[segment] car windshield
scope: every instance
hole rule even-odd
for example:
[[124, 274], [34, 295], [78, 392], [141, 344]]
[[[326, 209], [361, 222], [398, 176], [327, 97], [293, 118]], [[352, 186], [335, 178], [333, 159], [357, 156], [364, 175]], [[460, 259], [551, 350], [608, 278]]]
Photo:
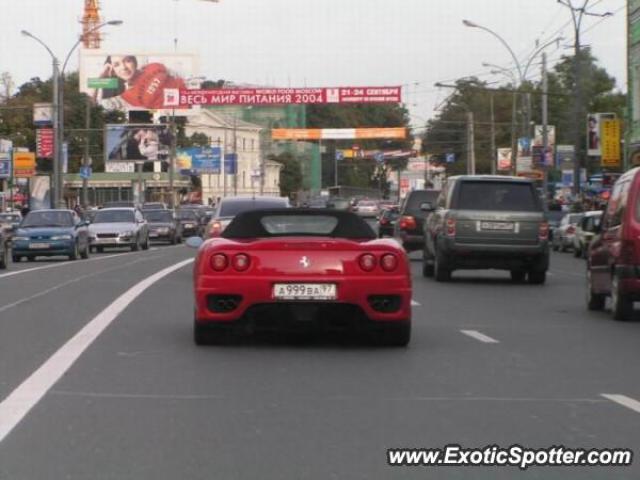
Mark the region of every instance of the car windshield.
[[94, 224], [105, 223], [135, 223], [135, 216], [132, 211], [124, 210], [101, 210], [103, 211], [98, 211], [93, 221]]
[[151, 210], [143, 212], [143, 215], [146, 220], [150, 222], [173, 222], [173, 215], [171, 211], [165, 210]]
[[223, 202], [220, 209], [220, 217], [232, 217], [244, 212], [255, 210], [282, 208], [286, 206], [286, 204], [283, 200], [277, 199], [271, 200], [262, 200], [248, 201], [244, 200], [240, 201], [231, 201]]
[[440, 192], [436, 191], [426, 191], [415, 191], [409, 194], [404, 209], [405, 214], [409, 215], [418, 216], [423, 214], [420, 208], [423, 203], [432, 203], [434, 206]]
[[39, 212], [30, 212], [20, 226], [23, 228], [34, 227], [69, 227], [73, 226], [73, 217], [70, 212], [62, 211], [45, 211]]
[[178, 219], [183, 220], [194, 220], [194, 221], [198, 219], [198, 216], [195, 210], [181, 210], [176, 213]]
[[568, 223], [571, 224], [578, 224], [584, 216], [583, 214], [572, 214], [568, 216]]
[[522, 183], [498, 181], [494, 182], [482, 181], [462, 181], [460, 187], [457, 209], [466, 210], [501, 211], [516, 211], [531, 212], [541, 210], [536, 197], [535, 191], [529, 183]]

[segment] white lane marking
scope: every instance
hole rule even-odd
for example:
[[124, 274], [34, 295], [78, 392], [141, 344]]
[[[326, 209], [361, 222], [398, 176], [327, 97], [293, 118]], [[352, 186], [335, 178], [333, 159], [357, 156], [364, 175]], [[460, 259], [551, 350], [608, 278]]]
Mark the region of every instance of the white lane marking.
[[154, 257], [146, 257], [137, 259], [130, 262], [125, 265], [121, 265], [89, 274], [77, 277], [32, 295], [21, 299], [6, 305], [0, 306], [0, 313], [1, 313], [9, 309], [43, 296], [77, 282], [109, 272], [127, 268], [132, 265], [140, 262], [152, 260], [160, 258], [156, 256]]
[[478, 331], [474, 330], [460, 330], [461, 333], [468, 336], [480, 341], [484, 343], [499, 343], [499, 341], [493, 338], [483, 334]]
[[105, 309], [94, 318], [33, 373], [0, 404], [0, 444], [7, 436], [52, 387], [69, 369], [82, 354], [113, 321], [138, 297], [147, 289], [163, 278], [193, 261], [193, 259], [187, 259], [164, 269], [152, 275], [134, 286], [115, 300]]
[[[89, 258], [88, 260], [76, 261], [67, 261], [59, 263], [44, 266], [9, 272], [8, 273], [0, 274], [0, 278], [3, 278], [30, 272], [71, 265], [81, 264], [89, 262], [96, 261], [128, 255], [132, 255], [141, 252], [123, 252], [123, 253], [107, 255], [93, 258]], [[173, 245], [162, 248], [164, 249], [175, 248], [183, 245]], [[151, 247], [149, 251], [159, 250], [161, 248], [155, 247]]]
[[636, 412], [636, 413], [640, 413], [640, 402], [634, 399], [624, 395], [616, 394], [601, 394], [601, 396], [607, 399], [619, 404]]
[[422, 305], [418, 302], [412, 299], [411, 302], [411, 306], [418, 307]]
[[585, 278], [585, 274], [579, 274], [574, 272], [570, 272], [558, 270], [554, 270], [551, 272], [547, 272], [550, 274], [557, 274], [570, 276], [574, 277]]

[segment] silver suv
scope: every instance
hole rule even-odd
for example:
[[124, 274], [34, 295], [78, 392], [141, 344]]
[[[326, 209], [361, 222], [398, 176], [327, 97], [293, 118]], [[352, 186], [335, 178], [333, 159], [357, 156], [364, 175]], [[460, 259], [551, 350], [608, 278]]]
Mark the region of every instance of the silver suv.
[[529, 283], [540, 284], [545, 282], [549, 262], [548, 225], [542, 205], [532, 180], [517, 177], [495, 176], [459, 176], [450, 177], [436, 204], [422, 204], [423, 211], [432, 212], [425, 225], [425, 238], [423, 258], [423, 276], [435, 276], [437, 281], [448, 281], [455, 269], [496, 269], [509, 270], [513, 281], [522, 281], [528, 276]]
[[120, 247], [125, 246], [131, 248], [132, 251], [149, 248], [149, 237], [148, 226], [140, 210], [136, 208], [106, 208], [98, 211], [95, 216], [89, 228], [91, 249], [102, 252], [105, 247]]

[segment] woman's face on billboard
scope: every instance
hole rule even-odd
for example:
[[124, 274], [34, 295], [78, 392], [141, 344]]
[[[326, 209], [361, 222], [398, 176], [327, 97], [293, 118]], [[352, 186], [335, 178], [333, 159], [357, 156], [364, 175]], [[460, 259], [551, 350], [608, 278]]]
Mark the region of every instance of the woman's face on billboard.
[[129, 81], [134, 75], [136, 71], [137, 67], [136, 63], [131, 57], [123, 56], [111, 56], [111, 63], [113, 71], [116, 76], [124, 81]]

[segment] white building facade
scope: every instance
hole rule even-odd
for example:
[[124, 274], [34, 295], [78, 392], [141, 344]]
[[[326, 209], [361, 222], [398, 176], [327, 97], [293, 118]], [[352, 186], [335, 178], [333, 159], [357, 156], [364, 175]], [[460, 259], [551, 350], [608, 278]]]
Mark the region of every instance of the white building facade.
[[276, 162], [266, 160], [261, 149], [260, 136], [261, 126], [254, 124], [229, 116], [202, 109], [199, 113], [190, 115], [185, 130], [187, 136], [197, 133], [206, 135], [211, 140], [211, 146], [220, 146], [225, 154], [236, 153], [238, 160], [237, 171], [236, 175], [212, 174], [201, 174], [203, 203], [207, 203], [208, 199], [216, 200], [228, 196], [249, 196], [253, 195], [280, 196], [279, 176], [282, 165]]

